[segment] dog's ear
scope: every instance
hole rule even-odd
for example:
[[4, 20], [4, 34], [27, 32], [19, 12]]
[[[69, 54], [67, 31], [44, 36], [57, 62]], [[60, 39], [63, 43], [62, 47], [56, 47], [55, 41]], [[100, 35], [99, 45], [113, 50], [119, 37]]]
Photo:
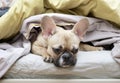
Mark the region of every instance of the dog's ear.
[[79, 21], [74, 25], [73, 29], [72, 29], [75, 34], [81, 39], [82, 39], [84, 34], [85, 34], [87, 30], [89, 25], [89, 21], [85, 18]]
[[32, 28], [29, 34], [29, 40], [33, 43], [36, 39], [38, 35], [41, 31], [41, 27], [36, 25], [35, 25], [33, 26], [32, 27]]
[[51, 17], [47, 16], [44, 16], [41, 21], [42, 33], [42, 34], [44, 38], [48, 38], [50, 35], [54, 34], [54, 33], [56, 29], [56, 25], [54, 21]]

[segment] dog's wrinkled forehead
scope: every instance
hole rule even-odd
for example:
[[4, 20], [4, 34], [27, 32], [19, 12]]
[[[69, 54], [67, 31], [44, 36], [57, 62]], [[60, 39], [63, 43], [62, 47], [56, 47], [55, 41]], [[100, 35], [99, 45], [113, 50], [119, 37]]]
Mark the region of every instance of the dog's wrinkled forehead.
[[73, 47], [77, 48], [79, 44], [80, 41], [78, 37], [70, 30], [59, 29], [56, 34], [55, 34], [51, 37], [50, 38], [48, 42], [48, 45], [49, 43], [52, 47], [56, 48], [60, 48], [58, 47], [61, 46], [65, 49], [72, 49]]

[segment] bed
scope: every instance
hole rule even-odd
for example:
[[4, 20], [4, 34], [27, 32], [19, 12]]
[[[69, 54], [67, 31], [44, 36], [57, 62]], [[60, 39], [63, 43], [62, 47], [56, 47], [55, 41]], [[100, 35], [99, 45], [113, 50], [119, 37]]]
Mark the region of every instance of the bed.
[[[26, 54], [17, 60], [6, 73], [1, 79], [1, 83], [17, 83], [25, 81], [26, 82], [33, 82], [35, 83], [42, 82], [46, 83], [51, 82], [68, 82], [68, 81], [72, 83], [72, 82], [76, 83], [81, 82], [85, 83], [92, 82], [104, 82], [106, 79], [106, 82], [111, 82], [118, 83], [120, 80], [119, 81], [120, 75], [120, 68], [119, 57], [117, 56], [114, 57], [111, 50], [103, 50], [102, 52], [100, 51], [95, 51], [89, 52], [79, 51], [77, 58], [78, 58], [77, 63], [75, 67], [69, 68], [58, 68], [56, 67], [52, 64], [43, 62], [42, 57], [34, 54]], [[17, 2], [11, 7], [9, 11], [0, 18], [0, 23], [1, 21], [0, 28], [0, 39], [2, 40], [8, 38], [10, 38], [20, 31], [23, 22], [26, 18], [37, 14], [48, 13], [63, 13], [77, 15], [91, 16], [91, 15], [98, 18], [107, 20], [119, 26], [120, 22], [118, 18], [120, 17], [117, 11], [119, 11], [116, 7], [116, 11], [113, 9], [110, 3], [112, 3], [112, 0], [108, 2], [104, 0], [99, 1], [101, 0], [92, 1], [86, 0], [85, 2], [81, 0], [77, 3], [75, 2], [78, 0], [68, 1], [69, 2], [63, 1], [59, 2], [59, 0], [55, 2], [51, 0], [46, 1], [40, 0], [33, 1], [35, 0], [28, 1], [22, 0], [17, 0]], [[119, 6], [119, 1], [114, 0], [116, 5], [115, 7]], [[103, 10], [100, 9], [101, 7], [98, 3], [96, 6], [96, 2], [101, 4], [103, 8], [102, 8]], [[74, 1], [74, 5], [70, 6], [69, 4], [73, 3]], [[90, 79], [100, 79], [98, 80], [88, 80]], [[112, 11], [113, 12], [114, 10], [114, 13], [108, 13]], [[115, 36], [119, 37], [119, 34]], [[2, 26], [3, 27], [5, 28], [3, 30]], [[27, 8], [27, 12], [25, 11]], [[15, 54], [19, 54], [19, 52], [17, 53]], [[99, 13], [104, 12], [101, 14]], [[41, 5], [38, 4], [41, 3]], [[34, 3], [35, 5], [32, 4]], [[60, 3], [62, 4], [57, 4]], [[88, 9], [85, 8], [87, 7]], [[120, 45], [115, 45], [118, 46]]]
[[[14, 65], [5, 75], [1, 81], [1, 83], [19, 83], [23, 82], [30, 83], [59, 83], [63, 82], [76, 83], [91, 83], [89, 82], [96, 83], [118, 83], [120, 82], [119, 77], [120, 79], [120, 68], [119, 64], [117, 64], [111, 56], [110, 53], [110, 51], [105, 51], [102, 53], [101, 53], [98, 51], [97, 53], [91, 52], [91, 56], [90, 54], [89, 56], [87, 52], [82, 52], [82, 51], [78, 53], [78, 60], [76, 66], [73, 68], [65, 69], [61, 69], [57, 68], [52, 64], [46, 63], [42, 61], [42, 57], [41, 57], [37, 55], [30, 54], [25, 56], [17, 61]], [[91, 59], [91, 57], [94, 57], [94, 59]], [[94, 78], [95, 79], [90, 79], [90, 78]], [[29, 68], [29, 72], [28, 70]]]
[[42, 79], [71, 79], [69, 78], [73, 79], [90, 78], [99, 79], [97, 78], [101, 79], [110, 78], [120, 78], [120, 65], [116, 63], [114, 59], [111, 57], [111, 53], [110, 51], [106, 51], [102, 52], [102, 53], [98, 51], [99, 52], [90, 52], [92, 53], [80, 51], [78, 54], [78, 60], [76, 66], [72, 68], [66, 68], [68, 69], [62, 68], [58, 68], [56, 67], [52, 64], [43, 62], [43, 61], [42, 57], [37, 55], [31, 54], [25, 56], [18, 60], [10, 70], [5, 74], [4, 78], [9, 79]]

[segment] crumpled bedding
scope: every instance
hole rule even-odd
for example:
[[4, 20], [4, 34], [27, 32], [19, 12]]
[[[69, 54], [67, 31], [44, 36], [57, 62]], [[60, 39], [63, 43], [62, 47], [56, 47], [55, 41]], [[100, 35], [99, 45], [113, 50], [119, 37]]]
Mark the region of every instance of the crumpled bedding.
[[56, 68], [53, 64], [47, 63], [44, 62], [42, 57], [37, 55], [31, 54], [29, 54], [18, 60], [10, 69], [4, 76], [3, 78], [6, 79], [79, 79], [86, 78], [101, 79], [120, 78], [120, 65], [116, 63], [116, 62], [111, 56], [111, 52], [109, 51], [101, 51], [103, 52], [98, 51], [88, 52], [80, 51], [78, 54], [78, 60], [76, 66], [72, 68]]
[[0, 0], [0, 8], [11, 7], [15, 2], [15, 0]]
[[17, 0], [0, 0], [0, 17], [6, 13], [9, 9], [15, 2]]
[[120, 1], [118, 0], [17, 0], [12, 6], [8, 12], [1, 17], [0, 18], [0, 39], [5, 39], [10, 37], [14, 35], [19, 32], [22, 25], [23, 20], [30, 16], [38, 14], [47, 13], [61, 13], [77, 15], [91, 16], [107, 20], [112, 22], [120, 26], [120, 8]]
[[[113, 62], [118, 66], [120, 62], [119, 63], [120, 51], [120, 41], [119, 43], [120, 37], [120, 30], [115, 26], [104, 20], [98, 19], [88, 17], [80, 16], [70, 15], [64, 14], [53, 13], [49, 14], [42, 14], [30, 17], [25, 20], [24, 20], [22, 28], [20, 32], [23, 34], [21, 35], [19, 35], [14, 38], [14, 43], [1, 43], [0, 48], [1, 52], [0, 53], [1, 54], [3, 55], [2, 51], [7, 54], [7, 52], [13, 52], [13, 53], [12, 55], [10, 55], [9, 59], [4, 59], [5, 60], [1, 63], [4, 63], [4, 65], [1, 65], [0, 63], [0, 68], [1, 72], [0, 73], [0, 77], [2, 77], [13, 64], [17, 59], [21, 57], [30, 53], [30, 49], [31, 45], [30, 46], [29, 36], [35, 33], [30, 33], [31, 29], [32, 31], [31, 27], [28, 28], [27, 26], [31, 23], [39, 23], [42, 17], [46, 15], [51, 16], [55, 21], [58, 26], [65, 26], [71, 24], [73, 25], [74, 24], [78, 21], [83, 18], [87, 18], [90, 24], [88, 29], [87, 32], [87, 33], [84, 37], [83, 42], [89, 42], [89, 41], [95, 45], [99, 45], [114, 44], [114, 46], [112, 50], [107, 53], [109, 53], [108, 55], [112, 58], [112, 62]], [[11, 62], [9, 61], [12, 56], [15, 54], [14, 56], [16, 56], [19, 55], [19, 57], [15, 59], [14, 58], [14, 62]], [[21, 53], [19, 51], [17, 52], [14, 52], [14, 50], [12, 47], [17, 48], [17, 49], [23, 49]], [[91, 53], [91, 60], [97, 57], [92, 56], [91, 52], [87, 52], [87, 54]], [[100, 51], [100, 54], [104, 53], [104, 51]], [[98, 53], [99, 52], [95, 51], [94, 54]], [[96, 63], [95, 61], [93, 64], [97, 63], [97, 59], [96, 61], [95, 59]], [[15, 40], [18, 40], [18, 39], [20, 40], [15, 42]], [[9, 62], [9, 64], [5, 64], [7, 61], [7, 63]], [[109, 43], [105, 43], [108, 41], [109, 41]], [[89, 58], [85, 60], [88, 60], [89, 62]], [[84, 65], [83, 63], [83, 66], [86, 66], [86, 64]], [[41, 62], [42, 63], [37, 63], [39, 64], [43, 63]], [[28, 71], [29, 73], [29, 70], [25, 70]], [[118, 75], [116, 76], [119, 76], [119, 72]], [[94, 65], [91, 66], [94, 67]], [[89, 67], [90, 66], [86, 67], [89, 68]], [[97, 74], [99, 72], [98, 70]], [[109, 58], [108, 61], [109, 63]], [[119, 66], [118, 69], [119, 71]], [[4, 56], [2, 57], [4, 58]], [[0, 60], [2, 60], [1, 58]], [[104, 64], [103, 62], [102, 64]], [[56, 68], [55, 66], [54, 68]], [[110, 69], [112, 69], [111, 67]], [[59, 69], [58, 71], [60, 71]], [[92, 69], [91, 71], [93, 71]], [[8, 54], [9, 56], [9, 53]], [[107, 59], [106, 60], [107, 62]], [[114, 61], [115, 60], [117, 61]], [[5, 70], [7, 71], [4, 71]], [[92, 73], [91, 74], [92, 76]]]
[[[11, 43], [6, 42], [0, 43], [0, 78], [6, 73], [17, 60], [23, 56], [28, 54], [30, 51], [30, 46], [31, 46], [30, 42], [25, 39], [25, 38], [21, 36], [21, 37], [18, 38], [20, 39], [16, 38], [19, 40], [15, 41], [17, 42]], [[11, 42], [13, 41], [12, 39]]]

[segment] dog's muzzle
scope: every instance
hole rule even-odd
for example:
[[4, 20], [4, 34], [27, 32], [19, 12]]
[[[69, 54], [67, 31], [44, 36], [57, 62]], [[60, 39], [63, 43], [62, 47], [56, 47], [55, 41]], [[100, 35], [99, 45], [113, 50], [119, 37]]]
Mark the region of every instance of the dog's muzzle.
[[75, 65], [76, 63], [76, 56], [71, 53], [67, 51], [64, 52], [55, 60], [54, 61], [55, 66], [60, 67], [70, 67]]

